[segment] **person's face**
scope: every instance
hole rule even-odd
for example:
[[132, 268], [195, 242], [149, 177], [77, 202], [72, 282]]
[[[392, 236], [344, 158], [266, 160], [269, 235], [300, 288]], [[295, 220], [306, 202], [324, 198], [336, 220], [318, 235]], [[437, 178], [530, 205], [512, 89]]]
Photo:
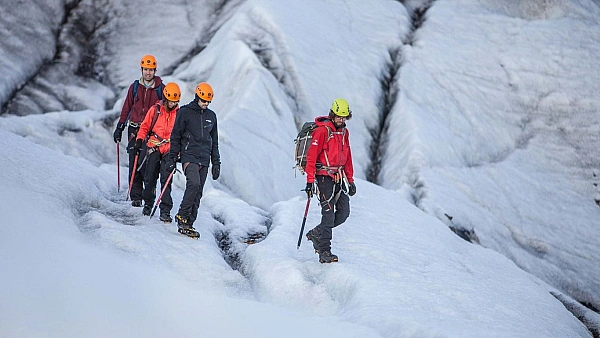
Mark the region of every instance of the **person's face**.
[[179, 103], [179, 102], [167, 100], [167, 105], [169, 109], [170, 110], [175, 108]]
[[202, 99], [203, 98], [199, 98], [199, 105], [202, 109], [206, 109], [207, 108], [211, 101], [207, 101]]
[[344, 117], [338, 116], [336, 115], [333, 120], [335, 127], [339, 129], [340, 128], [345, 127], [346, 117]]
[[142, 76], [144, 80], [148, 82], [152, 80], [155, 77], [156, 69], [150, 68], [142, 68]]

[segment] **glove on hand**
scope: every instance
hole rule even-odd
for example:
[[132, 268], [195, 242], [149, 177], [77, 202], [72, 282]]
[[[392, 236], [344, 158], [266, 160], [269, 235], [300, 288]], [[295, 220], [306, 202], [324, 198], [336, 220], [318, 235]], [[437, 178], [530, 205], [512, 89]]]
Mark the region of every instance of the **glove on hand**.
[[137, 139], [135, 144], [134, 147], [134, 153], [137, 155], [139, 155], [141, 150], [142, 144], [142, 139]]
[[307, 182], [306, 184], [306, 188], [303, 190], [301, 191], [305, 191], [308, 197], [308, 198], [312, 198], [313, 194], [313, 183]]
[[350, 182], [348, 188], [348, 192], [349, 196], [354, 196], [356, 192], [356, 187], [354, 182]]
[[120, 121], [117, 125], [113, 134], [113, 136], [115, 143], [117, 143], [121, 142], [122, 133], [125, 127], [125, 124], [121, 122]]
[[176, 163], [174, 159], [170, 158], [166, 160], [165, 164], [165, 168], [166, 172], [170, 174], [171, 173], [175, 170], [176, 166]]
[[218, 163], [212, 165], [212, 178], [213, 180], [217, 180], [219, 178], [220, 174], [220, 164]]

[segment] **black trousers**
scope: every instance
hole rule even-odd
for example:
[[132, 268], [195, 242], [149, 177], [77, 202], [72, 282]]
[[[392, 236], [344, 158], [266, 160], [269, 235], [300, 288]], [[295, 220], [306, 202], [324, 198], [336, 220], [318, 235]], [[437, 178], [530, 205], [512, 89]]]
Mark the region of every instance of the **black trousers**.
[[156, 197], [156, 189], [157, 181], [160, 175], [161, 190], [165, 189], [159, 206], [161, 214], [169, 214], [173, 206], [173, 203], [171, 195], [171, 187], [172, 179], [167, 185], [166, 182], [170, 174], [166, 169], [166, 161], [169, 154], [162, 154], [157, 150], [151, 152], [149, 148], [149, 154], [146, 154], [146, 161], [144, 165], [144, 187], [142, 195], [146, 205], [153, 205]]
[[343, 223], [349, 216], [350, 212], [349, 197], [342, 189], [341, 182], [336, 183], [331, 176], [317, 175], [316, 180], [319, 191], [319, 199], [321, 207], [321, 222], [313, 231], [318, 239], [317, 244], [319, 251], [331, 251], [332, 229]]
[[[142, 200], [143, 185], [144, 173], [144, 168], [139, 168], [139, 165], [142, 163], [145, 153], [143, 150], [138, 158], [138, 165], [131, 188], [130, 195], [130, 200]], [[127, 151], [129, 155], [129, 174], [128, 185], [131, 181], [135, 158], [135, 153], [134, 148], [136, 140], [137, 133], [139, 129], [129, 126], [128, 129], [128, 140]]]
[[186, 186], [183, 198], [179, 208], [178, 214], [183, 217], [188, 219], [188, 224], [192, 226], [195, 220], [196, 220], [201, 198], [206, 180], [208, 171], [208, 167], [193, 163], [188, 163], [183, 165], [186, 178]]

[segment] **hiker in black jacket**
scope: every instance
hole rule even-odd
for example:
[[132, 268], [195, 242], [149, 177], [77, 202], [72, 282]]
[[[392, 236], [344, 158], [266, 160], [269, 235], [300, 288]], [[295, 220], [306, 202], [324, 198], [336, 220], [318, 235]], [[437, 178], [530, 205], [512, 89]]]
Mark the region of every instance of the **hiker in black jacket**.
[[178, 224], [179, 232], [188, 236], [197, 238], [199, 235], [192, 225], [196, 219], [204, 185], [208, 172], [209, 163], [212, 163], [212, 179], [217, 180], [220, 174], [220, 157], [218, 145], [217, 119], [215, 113], [207, 108], [213, 97], [213, 89], [208, 83], [202, 82], [196, 87], [194, 100], [179, 109], [171, 135], [171, 144], [167, 166], [167, 171], [173, 171], [179, 156], [186, 179], [186, 187], [183, 198], [175, 218]]

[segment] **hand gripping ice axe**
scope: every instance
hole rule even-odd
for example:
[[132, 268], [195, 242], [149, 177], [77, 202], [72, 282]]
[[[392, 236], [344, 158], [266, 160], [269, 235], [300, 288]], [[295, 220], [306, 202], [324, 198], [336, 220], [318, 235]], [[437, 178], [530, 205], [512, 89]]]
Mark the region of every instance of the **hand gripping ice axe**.
[[126, 201], [129, 199], [136, 171], [139, 154], [136, 154], [134, 161], [134, 165], [131, 177], [127, 194]]
[[167, 186], [169, 185], [175, 172], [179, 170], [175, 168], [170, 174], [167, 179], [156, 202], [154, 207], [151, 213], [150, 218], [152, 218], [155, 213], [158, 206], [163, 196]]

